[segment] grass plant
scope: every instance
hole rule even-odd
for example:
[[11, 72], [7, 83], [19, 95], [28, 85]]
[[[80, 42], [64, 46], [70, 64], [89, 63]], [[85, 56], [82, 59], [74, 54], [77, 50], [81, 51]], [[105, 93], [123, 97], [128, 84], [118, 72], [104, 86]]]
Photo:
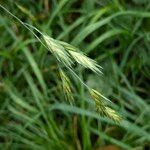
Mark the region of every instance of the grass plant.
[[0, 31], [1, 35], [0, 44], [0, 149], [23, 149], [56, 150], [60, 149], [67, 150], [95, 150], [107, 147], [112, 144], [115, 148], [131, 150], [140, 150], [149, 149], [150, 135], [150, 95], [149, 76], [150, 62], [149, 58], [150, 54], [150, 2], [147, 0], [134, 0], [130, 1], [124, 0], [86, 0], [82, 1], [76, 0], [45, 0], [41, 1], [23, 0], [8, 0], [4, 1], [0, 0]]

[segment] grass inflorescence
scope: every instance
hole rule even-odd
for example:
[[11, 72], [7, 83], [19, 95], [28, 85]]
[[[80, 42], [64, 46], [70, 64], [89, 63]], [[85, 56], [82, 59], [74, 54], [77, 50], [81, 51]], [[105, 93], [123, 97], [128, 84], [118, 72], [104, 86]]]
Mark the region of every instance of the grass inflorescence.
[[[56, 59], [58, 59], [58, 61], [66, 66], [71, 67], [71, 68], [73, 72], [73, 68], [71, 66], [74, 62], [70, 60], [74, 59], [76, 62], [84, 67], [89, 69], [96, 73], [101, 73], [100, 69], [103, 68], [97, 64], [97, 62], [91, 59], [82, 53], [75, 47], [67, 43], [61, 41], [55, 40], [53, 38], [44, 35], [43, 37], [46, 43], [48, 48], [55, 57], [56, 55]], [[97, 111], [102, 115], [110, 118], [117, 122], [120, 122], [121, 118], [114, 110], [106, 106], [103, 101], [105, 100], [104, 96], [95, 90], [91, 89], [90, 88], [87, 84], [86, 86], [95, 102], [95, 106]], [[72, 95], [71, 88], [71, 83], [69, 79], [64, 72], [65, 71], [60, 70], [60, 74], [62, 81], [63, 89], [66, 96], [66, 100], [67, 98], [71, 104], [74, 102], [74, 99]]]
[[150, 16], [150, 2], [147, 0], [140, 1], [140, 0], [123, 1], [115, 0], [111, 1], [107, 0], [86, 0], [82, 1], [76, 0], [62, 0], [54, 1], [45, 0], [36, 2], [31, 0], [19, 1], [6, 0], [0, 2], [0, 31], [1, 35], [0, 46], [0, 149], [23, 149], [56, 150], [61, 149], [68, 150], [78, 150], [107, 149], [111, 148], [116, 149], [149, 149], [150, 136], [149, 133], [150, 130], [149, 79], [150, 32], [149, 24]]

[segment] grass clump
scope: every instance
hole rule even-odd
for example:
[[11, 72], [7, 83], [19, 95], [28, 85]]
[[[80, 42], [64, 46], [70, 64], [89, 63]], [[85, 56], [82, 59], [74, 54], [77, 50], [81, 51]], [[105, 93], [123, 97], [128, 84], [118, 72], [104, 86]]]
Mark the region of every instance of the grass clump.
[[76, 0], [66, 0], [50, 1], [46, 0], [34, 2], [30, 0], [22, 1], [15, 1], [7, 0], [0, 2], [0, 31], [1, 35], [0, 50], [0, 149], [27, 149], [81, 150], [92, 150], [111, 147], [120, 149], [149, 149], [150, 136], [149, 133], [150, 129], [149, 80], [149, 46], [149, 36], [150, 2], [146, 1], [138, 2], [138, 0], [127, 1], [112, 0], [114, 1], [102, 0], [86, 0], [82, 1]]

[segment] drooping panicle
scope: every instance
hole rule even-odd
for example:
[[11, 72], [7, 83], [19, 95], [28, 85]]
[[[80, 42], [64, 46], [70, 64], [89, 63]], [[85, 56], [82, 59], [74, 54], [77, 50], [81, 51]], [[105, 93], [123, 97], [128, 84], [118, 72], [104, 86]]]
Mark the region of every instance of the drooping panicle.
[[[65, 42], [56, 40], [48, 36], [44, 35], [43, 37], [46, 43], [48, 48], [51, 52], [56, 57], [58, 61], [62, 63], [68, 68], [68, 67], [72, 69], [71, 66], [73, 64], [73, 60], [84, 67], [91, 70], [96, 73], [102, 73], [101, 70], [102, 67], [97, 64], [97, 62], [92, 59], [88, 57], [80, 51], [79, 50], [79, 49]], [[95, 102], [95, 106], [97, 111], [98, 112], [102, 115], [107, 117], [115, 121], [115, 122], [119, 122], [121, 119], [121, 117], [112, 109], [106, 105], [105, 100], [109, 101], [109, 102], [111, 101], [97, 91], [93, 89], [91, 89], [86, 85], [88, 88], [91, 96]], [[72, 104], [74, 103], [74, 100], [71, 89], [71, 84], [70, 80], [64, 72], [60, 68], [60, 76], [62, 80], [62, 84], [64, 93], [67, 100]]]

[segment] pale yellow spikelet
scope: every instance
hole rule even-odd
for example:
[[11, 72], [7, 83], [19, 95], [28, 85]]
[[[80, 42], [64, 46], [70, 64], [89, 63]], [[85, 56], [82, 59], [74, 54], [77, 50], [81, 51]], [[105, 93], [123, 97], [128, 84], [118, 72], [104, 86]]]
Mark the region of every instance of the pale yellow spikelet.
[[75, 103], [74, 102], [74, 99], [72, 95], [71, 84], [70, 80], [65, 73], [61, 70], [60, 71], [60, 76], [62, 80], [62, 84], [64, 93], [66, 98], [69, 102], [71, 104]]
[[97, 91], [93, 89], [90, 89], [90, 94], [94, 101], [95, 101], [95, 105], [97, 112], [98, 112], [102, 115], [107, 117], [115, 121], [115, 122], [119, 122], [121, 121], [121, 117], [116, 113], [116, 111], [106, 106], [106, 104], [105, 104], [103, 99], [102, 98], [101, 94]]
[[106, 116], [112, 119], [117, 122], [120, 122], [122, 119], [117, 113], [116, 111], [108, 107], [106, 107]]
[[61, 44], [60, 45], [58, 41], [46, 35], [43, 35], [43, 37], [45, 41], [47, 46], [51, 53], [55, 55], [58, 61], [63, 62], [65, 65], [70, 66], [71, 66], [72, 62], [70, 58], [68, 53], [62, 45]]
[[89, 89], [91, 90], [89, 91], [91, 96], [95, 102], [96, 110], [101, 113], [104, 114], [103, 110], [104, 111], [105, 111], [105, 107], [103, 99], [100, 97], [100, 93], [97, 91], [93, 89]]

